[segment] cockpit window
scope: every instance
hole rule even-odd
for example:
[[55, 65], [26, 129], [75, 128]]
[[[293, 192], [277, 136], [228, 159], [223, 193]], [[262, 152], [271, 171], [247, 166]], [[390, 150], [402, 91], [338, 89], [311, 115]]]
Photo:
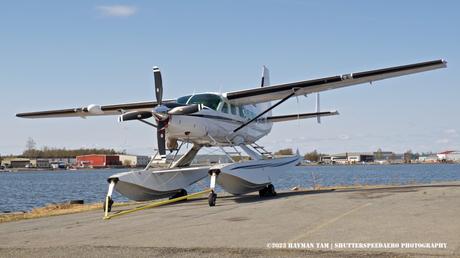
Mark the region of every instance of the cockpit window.
[[185, 96], [178, 98], [176, 102], [180, 104], [187, 104], [187, 101], [190, 99], [191, 95], [187, 95], [189, 96]]
[[221, 100], [220, 96], [212, 94], [196, 94], [198, 95], [193, 95], [189, 100], [187, 104], [202, 104], [216, 111], [219, 104], [222, 100]]
[[221, 112], [225, 113], [229, 113], [228, 103], [227, 105], [227, 103], [223, 103], [221, 110]]

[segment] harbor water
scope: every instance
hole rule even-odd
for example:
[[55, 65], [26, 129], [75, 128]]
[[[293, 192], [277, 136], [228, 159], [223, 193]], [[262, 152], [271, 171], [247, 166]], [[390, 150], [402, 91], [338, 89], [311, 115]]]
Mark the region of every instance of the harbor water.
[[[105, 169], [99, 170], [19, 172], [0, 173], [0, 212], [26, 211], [52, 203], [63, 203], [73, 200], [82, 200], [86, 203], [102, 202], [106, 194], [107, 188], [107, 178], [113, 174], [128, 170], [126, 169]], [[409, 165], [358, 165], [336, 166], [302, 166], [290, 171], [286, 171], [284, 175], [273, 183], [278, 190], [285, 190], [293, 187], [306, 188], [312, 188], [316, 185], [322, 187], [342, 185], [394, 185], [417, 184], [426, 184], [438, 182], [460, 181], [460, 164], [413, 164]], [[190, 192], [202, 190], [209, 185], [209, 181], [206, 179], [186, 189]], [[113, 196], [115, 201], [127, 201], [127, 199], [115, 192]]]

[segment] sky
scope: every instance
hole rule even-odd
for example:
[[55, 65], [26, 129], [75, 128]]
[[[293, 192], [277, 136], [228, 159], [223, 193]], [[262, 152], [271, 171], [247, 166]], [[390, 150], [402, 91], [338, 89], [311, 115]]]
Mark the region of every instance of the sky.
[[[325, 117], [320, 125], [313, 119], [275, 124], [270, 134], [259, 141], [272, 151], [282, 148], [298, 149], [302, 153], [317, 150], [323, 153], [386, 150], [398, 152], [409, 150], [422, 152], [460, 149], [459, 88], [460, 34], [460, 1], [285, 1], [279, 0], [223, 1], [2, 1], [0, 20], [0, 133], [0, 155], [19, 154], [25, 149], [28, 137], [32, 137], [38, 146], [77, 148], [84, 147], [113, 148], [135, 154], [151, 154], [156, 141], [153, 129], [141, 123], [118, 123], [116, 117], [45, 119], [22, 119], [14, 116], [20, 112], [79, 107], [95, 104], [110, 104], [152, 100], [155, 96], [151, 68], [158, 65], [163, 73], [164, 98], [173, 98], [195, 92], [222, 92], [259, 87], [262, 65], [269, 66], [272, 84], [298, 81], [443, 58], [448, 61], [448, 68], [320, 93], [322, 110], [339, 110], [340, 116]], [[276, 115], [315, 111], [314, 95], [292, 99], [273, 110]]]

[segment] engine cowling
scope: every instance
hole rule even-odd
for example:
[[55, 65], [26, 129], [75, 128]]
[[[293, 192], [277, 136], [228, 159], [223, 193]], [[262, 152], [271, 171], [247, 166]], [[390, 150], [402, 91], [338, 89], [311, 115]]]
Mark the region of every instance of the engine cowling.
[[119, 116], [119, 120], [120, 122], [122, 121], [137, 120], [146, 119], [152, 117], [152, 112], [148, 111], [131, 111], [133, 112], [128, 112], [123, 114]]

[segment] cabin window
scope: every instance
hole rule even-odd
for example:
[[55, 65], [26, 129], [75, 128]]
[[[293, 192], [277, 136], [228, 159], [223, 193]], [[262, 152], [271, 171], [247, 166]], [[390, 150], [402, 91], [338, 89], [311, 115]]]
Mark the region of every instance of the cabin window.
[[224, 102], [222, 106], [221, 112], [225, 113], [229, 113], [229, 111], [228, 104]]
[[245, 118], [243, 110], [245, 108], [241, 106], [239, 108], [239, 113], [240, 117]]
[[251, 119], [255, 117], [256, 115], [253, 111], [249, 109], [245, 106], [240, 106], [239, 109], [239, 115], [244, 118], [247, 119]]
[[238, 115], [237, 107], [234, 105], [232, 105], [230, 104], [231, 113], [234, 115]]
[[245, 117], [249, 119], [251, 119], [255, 117], [255, 114], [250, 110], [246, 108], [243, 109], [244, 117]]
[[187, 104], [202, 104], [205, 106], [214, 110], [217, 110], [218, 107], [220, 102], [222, 101], [220, 97], [220, 96], [212, 94], [196, 94], [198, 95], [194, 95], [189, 99]]
[[187, 104], [188, 100], [190, 99], [191, 95], [187, 95], [189, 96], [184, 96], [177, 99], [176, 102], [180, 104]]

